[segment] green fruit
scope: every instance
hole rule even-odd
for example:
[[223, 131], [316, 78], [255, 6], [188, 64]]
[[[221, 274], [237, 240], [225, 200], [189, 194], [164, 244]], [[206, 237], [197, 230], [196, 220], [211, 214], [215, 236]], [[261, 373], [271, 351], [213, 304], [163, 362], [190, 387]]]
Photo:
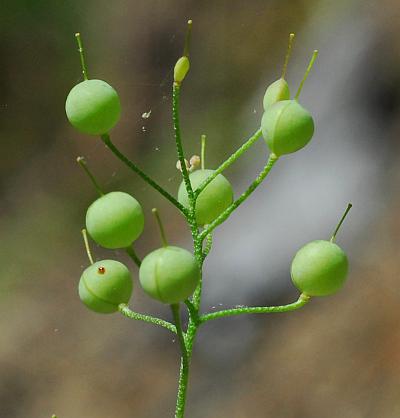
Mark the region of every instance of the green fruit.
[[82, 274], [79, 284], [79, 296], [83, 303], [90, 309], [96, 312], [103, 313], [112, 313], [118, 311], [118, 305], [122, 303], [128, 303], [132, 293], [133, 285], [131, 275], [127, 267], [118, 261], [110, 260], [102, 260], [88, 267]]
[[271, 105], [264, 114], [262, 118], [261, 125], [263, 136], [271, 151], [278, 156], [295, 152], [305, 146], [312, 138], [314, 131], [314, 123], [312, 117], [309, 112], [305, 109], [295, 100], [284, 100]]
[[[200, 226], [208, 224], [218, 217], [224, 210], [228, 208], [233, 201], [233, 190], [231, 184], [221, 173], [214, 178], [199, 195], [196, 202], [196, 218], [197, 222]], [[189, 177], [193, 190], [196, 190], [204, 180], [208, 178], [214, 171], [207, 169], [194, 171]], [[182, 182], [178, 191], [178, 201], [186, 207], [189, 207], [189, 200], [184, 182]]]
[[180, 58], [179, 58], [174, 68], [174, 81], [179, 83], [183, 81], [186, 75], [190, 68], [190, 62], [188, 58], [189, 57], [184, 56]]
[[342, 249], [336, 244], [329, 241], [321, 240], [317, 240], [307, 244], [297, 252], [292, 262], [291, 269], [291, 273], [292, 281], [299, 290], [309, 296], [323, 296], [333, 294], [341, 288], [347, 276], [348, 270], [348, 260], [346, 255]]
[[121, 248], [125, 248], [129, 246], [139, 237], [143, 230], [144, 226], [144, 217], [142, 208], [138, 201], [127, 193], [121, 192], [111, 192], [101, 197], [92, 203], [88, 209], [86, 215], [86, 229], [94, 241], [103, 247], [111, 249]]
[[288, 100], [290, 99], [290, 92], [288, 84], [284, 78], [280, 78], [268, 86], [265, 93], [263, 101], [263, 106], [265, 110], [273, 104], [279, 101]]
[[200, 279], [200, 270], [197, 262], [194, 256], [188, 251], [182, 248], [171, 246], [167, 246], [158, 249], [150, 253], [143, 259], [139, 272], [140, 282], [145, 292], [151, 297], [164, 303], [173, 304], [180, 302], [188, 298], [194, 291]]
[[68, 119], [74, 127], [83, 133], [94, 135], [100, 135], [109, 132], [116, 124], [120, 117], [121, 110], [120, 101], [117, 92], [107, 83], [101, 80], [93, 79], [86, 80], [74, 86], [68, 95], [65, 106]]

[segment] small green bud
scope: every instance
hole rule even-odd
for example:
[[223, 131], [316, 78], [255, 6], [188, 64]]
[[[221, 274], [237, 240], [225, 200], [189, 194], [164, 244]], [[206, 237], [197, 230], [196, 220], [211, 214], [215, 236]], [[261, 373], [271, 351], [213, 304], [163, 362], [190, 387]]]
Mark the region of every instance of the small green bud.
[[126, 193], [117, 191], [106, 194], [99, 198], [91, 204], [87, 211], [86, 218], [86, 227], [89, 234], [95, 242], [104, 247], [110, 249], [125, 248], [129, 246], [139, 237], [143, 230], [144, 226], [144, 216], [142, 208], [138, 201], [130, 195]]
[[188, 57], [186, 56], [181, 56], [183, 57], [179, 58], [175, 65], [174, 70], [174, 81], [178, 83], [181, 83], [184, 79], [189, 70], [190, 66], [190, 62]]
[[167, 245], [152, 252], [143, 259], [139, 272], [140, 282], [145, 292], [151, 297], [164, 303], [172, 304], [180, 302], [188, 298], [194, 291], [200, 279], [200, 270], [197, 262], [194, 256], [188, 251], [182, 248]]
[[275, 103], [279, 101], [286, 100], [290, 100], [290, 92], [288, 84], [284, 78], [280, 78], [268, 86], [264, 95], [263, 104], [264, 110], [267, 110], [268, 107]]
[[[197, 223], [201, 226], [211, 223], [215, 219], [226, 209], [228, 208], [233, 201], [233, 190], [229, 181], [221, 174], [218, 174], [206, 187], [199, 195], [196, 202], [195, 211]], [[213, 173], [213, 170], [205, 169], [201, 169], [190, 173], [189, 177], [193, 190], [196, 190], [201, 184], [205, 180]], [[189, 199], [184, 182], [182, 182], [178, 191], [178, 201], [187, 208], [189, 207]]]
[[262, 117], [261, 126], [263, 136], [271, 151], [278, 156], [295, 152], [307, 145], [314, 133], [314, 124], [313, 119], [309, 112], [295, 100], [284, 100], [276, 103], [269, 107]]
[[101, 135], [110, 131], [116, 124], [120, 117], [121, 110], [120, 101], [117, 92], [107, 83], [101, 80], [91, 79], [82, 82], [73, 87], [67, 97], [65, 106], [67, 117], [71, 124], [79, 131], [91, 135]]
[[112, 313], [118, 311], [118, 305], [122, 303], [128, 303], [132, 293], [133, 284], [130, 272], [124, 264], [114, 260], [102, 260], [91, 265], [84, 271], [80, 279], [79, 286], [79, 296], [83, 303], [90, 309], [99, 313]]
[[309, 296], [323, 296], [330, 295], [338, 291], [343, 285], [346, 279], [348, 271], [348, 260], [346, 255], [342, 249], [336, 244], [332, 242], [323, 240], [317, 240], [309, 243], [302, 247], [296, 254], [292, 262], [291, 269], [291, 275], [294, 285], [302, 292]]

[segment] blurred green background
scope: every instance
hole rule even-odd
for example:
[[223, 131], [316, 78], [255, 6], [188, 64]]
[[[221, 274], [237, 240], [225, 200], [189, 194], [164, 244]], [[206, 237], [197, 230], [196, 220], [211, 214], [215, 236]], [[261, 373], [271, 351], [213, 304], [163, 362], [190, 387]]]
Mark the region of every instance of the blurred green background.
[[[321, 418], [398, 418], [400, 414], [400, 335], [398, 321], [400, 286], [399, 158], [400, 48], [398, 37], [400, 6], [396, 0], [371, 1], [283, 0], [146, 1], [6, 0], [0, 4], [0, 238], [0, 418], [45, 418], [56, 412], [59, 418], [94, 417], [160, 418], [173, 416], [179, 360], [178, 347], [168, 332], [115, 315], [101, 316], [88, 311], [77, 298], [77, 282], [87, 262], [80, 234], [87, 206], [97, 197], [95, 191], [74, 160], [82, 154], [107, 190], [126, 190], [143, 203], [147, 226], [136, 247], [141, 257], [159, 245], [159, 237], [150, 208], [159, 207], [171, 242], [190, 248], [190, 233], [178, 212], [113, 157], [98, 139], [78, 134], [66, 121], [64, 106], [67, 93], [80, 79], [80, 66], [73, 33], [82, 32], [90, 76], [106, 80], [119, 91], [124, 114], [111, 136], [116, 144], [174, 194], [179, 185], [170, 112], [172, 69], [181, 52], [187, 18], [194, 19], [190, 72], [182, 90], [182, 123], [187, 156], [198, 153], [200, 134], [208, 135], [207, 164], [212, 169], [232, 152], [260, 125], [264, 88], [279, 76], [289, 32], [297, 34], [287, 79], [295, 92], [313, 49], [318, 48], [321, 53], [302, 94], [302, 103], [314, 114], [317, 128], [314, 140], [301, 152], [282, 158], [267, 181], [215, 234], [214, 251], [206, 263], [204, 311], [240, 304], [284, 304], [298, 297], [289, 277], [290, 262], [296, 250], [309, 240], [328, 237], [349, 200], [355, 205], [337, 241], [348, 252], [352, 268], [347, 286], [334, 297], [316, 299], [298, 313], [226, 319], [207, 325], [199, 334], [191, 371], [187, 416], [191, 418]], [[238, 196], [263, 165], [268, 153], [262, 140], [227, 172]], [[148, 300], [136, 282], [133, 302], [137, 310], [170, 318], [169, 308]], [[92, 247], [97, 257], [116, 257], [129, 263], [124, 255]], [[141, 116], [151, 110], [148, 120]], [[130, 264], [135, 278], [138, 270]]]

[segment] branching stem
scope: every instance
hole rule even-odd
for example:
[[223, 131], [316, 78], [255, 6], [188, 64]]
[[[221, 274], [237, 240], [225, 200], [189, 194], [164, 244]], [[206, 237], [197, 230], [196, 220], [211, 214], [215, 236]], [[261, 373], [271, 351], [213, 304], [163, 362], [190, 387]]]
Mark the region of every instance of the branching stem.
[[198, 196], [213, 179], [229, 167], [233, 163], [243, 154], [261, 137], [262, 133], [261, 128], [260, 128], [236, 151], [226, 160], [206, 179], [202, 182], [198, 188], [194, 192], [196, 200]]
[[118, 307], [119, 312], [130, 319], [143, 321], [149, 323], [163, 327], [176, 334], [177, 332], [176, 326], [167, 321], [151, 316], [143, 314], [138, 313], [133, 311], [125, 304], [120, 304]]
[[235, 210], [247, 199], [262, 182], [267, 176], [278, 159], [278, 158], [275, 154], [271, 153], [268, 159], [267, 163], [264, 168], [258, 176], [250, 185], [246, 191], [236, 200], [220, 215], [209, 225], [200, 233], [199, 238], [203, 240], [219, 225], [225, 221], [231, 214]]
[[275, 306], [265, 307], [249, 307], [245, 306], [214, 312], [200, 316], [200, 322], [203, 323], [214, 319], [226, 317], [231, 316], [235, 316], [243, 314], [253, 314], [276, 313], [281, 313], [296, 310], [302, 307], [308, 303], [310, 299], [310, 297], [306, 295], [302, 294], [296, 302], [286, 305]]
[[137, 174], [146, 182], [156, 190], [168, 200], [176, 207], [186, 216], [188, 212], [184, 206], [180, 204], [177, 200], [162, 187], [152, 179], [122, 153], [119, 150], [113, 143], [110, 138], [109, 134], [105, 134], [100, 137], [105, 144], [114, 154], [118, 158], [134, 172]]

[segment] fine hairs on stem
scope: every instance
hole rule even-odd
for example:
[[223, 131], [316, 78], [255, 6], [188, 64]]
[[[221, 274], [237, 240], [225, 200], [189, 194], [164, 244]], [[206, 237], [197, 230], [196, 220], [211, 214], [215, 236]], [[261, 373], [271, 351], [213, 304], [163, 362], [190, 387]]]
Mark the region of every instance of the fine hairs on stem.
[[[153, 324], [168, 330], [177, 336], [181, 353], [175, 418], [184, 418], [190, 367], [193, 349], [199, 327], [212, 320], [246, 314], [264, 314], [289, 312], [302, 308], [311, 300], [311, 296], [320, 296], [296, 285], [301, 295], [294, 302], [276, 306], [244, 306], [203, 313], [201, 307], [203, 279], [202, 272], [204, 261], [212, 249], [214, 231], [244, 202], [248, 199], [269, 174], [280, 157], [285, 154], [271, 148], [263, 131], [266, 126], [262, 124], [255, 132], [215, 170], [206, 170], [212, 173], [193, 190], [185, 158], [180, 119], [180, 97], [182, 84], [190, 67], [189, 57], [192, 29], [192, 20], [188, 20], [182, 58], [178, 59], [174, 69], [174, 80], [172, 84], [172, 117], [175, 145], [183, 181], [187, 196], [185, 201], [172, 195], [162, 186], [141, 169], [114, 145], [108, 132], [112, 126], [99, 136], [107, 148], [124, 164], [180, 211], [190, 229], [193, 243], [193, 253], [181, 248], [184, 253], [189, 253], [191, 264], [187, 270], [195, 271], [193, 285], [186, 294], [167, 299], [158, 296], [158, 300], [170, 306], [173, 322], [131, 310], [128, 305], [129, 297], [114, 303], [115, 311], [130, 319]], [[263, 168], [254, 180], [250, 181], [247, 189], [234, 200], [232, 197], [219, 213], [203, 222], [195, 217], [201, 213], [196, 204], [200, 205], [199, 195], [215, 178], [235, 162], [257, 142], [263, 135], [271, 151]], [[145, 271], [155, 271], [158, 267], [158, 258], [154, 269], [148, 267], [150, 253], [143, 260], [143, 265], [133, 246], [125, 242], [121, 246], [107, 247], [111, 249], [120, 248], [126, 252], [139, 269], [139, 277], [144, 291], [152, 297], [151, 288], [161, 277], [150, 276], [150, 289], [146, 288], [143, 279]], [[169, 246], [162, 221], [158, 211], [155, 207], [152, 212], [157, 222], [163, 247], [152, 252], [166, 254], [172, 250], [177, 251], [177, 247]], [[83, 157], [78, 157], [77, 161], [92, 183], [103, 202], [111, 193], [104, 197], [104, 192]], [[76, 39], [80, 56], [81, 67], [84, 80], [89, 80], [81, 37], [77, 32]], [[290, 32], [281, 78], [285, 79], [295, 36]], [[196, 154], [196, 161], [190, 169], [205, 169], [206, 134], [201, 137], [201, 150], [200, 165]], [[329, 246], [328, 250], [338, 250], [338, 246], [332, 244], [352, 205], [349, 204], [333, 233], [330, 242], [324, 241]], [[295, 100], [298, 98], [319, 52], [315, 50], [296, 93]], [[82, 233], [86, 251], [90, 264], [94, 264], [85, 228]], [[185, 270], [183, 261], [180, 257], [172, 270], [175, 281], [180, 270]], [[181, 314], [183, 308], [188, 315], [187, 323], [182, 324]], [[188, 284], [186, 275], [184, 282], [178, 282], [180, 291]], [[90, 237], [99, 244], [87, 221]], [[172, 285], [167, 276], [166, 286], [170, 290]], [[169, 254], [166, 261], [171, 262]], [[294, 103], [296, 109], [300, 106]]]

